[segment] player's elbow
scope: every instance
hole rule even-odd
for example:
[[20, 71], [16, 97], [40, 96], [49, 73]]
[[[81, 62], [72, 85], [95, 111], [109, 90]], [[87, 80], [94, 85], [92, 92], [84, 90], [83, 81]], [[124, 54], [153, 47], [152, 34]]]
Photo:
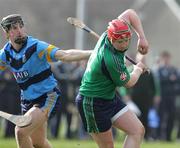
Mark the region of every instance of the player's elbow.
[[124, 12], [130, 15], [132, 15], [136, 14], [135, 10], [133, 9], [128, 9]]

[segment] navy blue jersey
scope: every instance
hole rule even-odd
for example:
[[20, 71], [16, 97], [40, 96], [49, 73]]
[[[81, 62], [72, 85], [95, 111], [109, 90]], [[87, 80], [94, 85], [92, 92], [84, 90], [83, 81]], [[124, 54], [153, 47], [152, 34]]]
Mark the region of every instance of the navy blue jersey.
[[21, 98], [25, 100], [32, 100], [53, 89], [57, 84], [57, 82], [53, 75], [51, 71], [49, 62], [56, 61], [55, 56], [55, 52], [60, 49], [48, 43], [47, 43], [34, 38], [30, 36], [28, 36], [27, 42], [24, 44], [22, 48], [18, 52], [13, 49], [12, 45], [8, 42], [5, 45], [0, 51], [0, 69], [1, 71], [5, 69], [5, 68], [9, 68], [10, 70], [13, 74], [21, 90]]

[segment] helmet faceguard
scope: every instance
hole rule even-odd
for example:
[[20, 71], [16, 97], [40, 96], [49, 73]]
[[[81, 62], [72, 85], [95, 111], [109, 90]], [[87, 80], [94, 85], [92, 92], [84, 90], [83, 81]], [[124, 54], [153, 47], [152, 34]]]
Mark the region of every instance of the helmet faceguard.
[[130, 27], [125, 21], [121, 19], [122, 20], [118, 19], [114, 19], [116, 20], [111, 20], [113, 21], [109, 22], [109, 25], [107, 29], [107, 34], [110, 41], [113, 41], [126, 38], [131, 38], [132, 34]]
[[9, 15], [3, 18], [1, 22], [1, 25], [3, 29], [7, 32], [9, 31], [12, 25], [18, 23], [22, 25], [23, 27], [24, 25], [24, 23], [22, 18], [20, 14], [13, 14]]

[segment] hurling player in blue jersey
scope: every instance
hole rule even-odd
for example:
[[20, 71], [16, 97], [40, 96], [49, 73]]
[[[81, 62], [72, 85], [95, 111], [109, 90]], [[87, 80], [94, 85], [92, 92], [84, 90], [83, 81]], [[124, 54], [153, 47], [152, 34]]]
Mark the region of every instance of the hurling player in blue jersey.
[[24, 23], [21, 15], [17, 14], [14, 14], [4, 17], [1, 22], [1, 25], [6, 36], [8, 41], [0, 51], [0, 72], [7, 68], [12, 72], [21, 90], [21, 105], [23, 114], [30, 115], [32, 118], [32, 123], [28, 126], [22, 128], [18, 127], [15, 128], [15, 133], [17, 144], [19, 148], [50, 148], [51, 146], [47, 139], [46, 135], [47, 123], [47, 119], [53, 115], [59, 107], [60, 103], [60, 93], [57, 88], [57, 84], [56, 80], [52, 74], [49, 62], [52, 62], [60, 60], [63, 61], [74, 61], [81, 60], [89, 58], [91, 51], [89, 50], [80, 50], [76, 49], [62, 50], [55, 46], [39, 40], [31, 36], [28, 36], [26, 32], [24, 27]]

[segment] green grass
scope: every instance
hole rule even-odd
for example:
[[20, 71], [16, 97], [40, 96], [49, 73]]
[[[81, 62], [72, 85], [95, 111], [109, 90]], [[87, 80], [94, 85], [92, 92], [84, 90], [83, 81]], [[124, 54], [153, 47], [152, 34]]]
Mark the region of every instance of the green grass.
[[[50, 140], [51, 144], [52, 142], [53, 148], [97, 148], [97, 145], [91, 140], [86, 141], [82, 140], [68, 140], [61, 139], [57, 140]], [[142, 148], [180, 148], [180, 143], [176, 142], [178, 143], [173, 142], [175, 143], [156, 142], [149, 142], [147, 143], [143, 143], [141, 147]], [[2, 139], [1, 137], [0, 142], [0, 148], [16, 148], [16, 144], [15, 139]], [[115, 146], [117, 148], [122, 148], [122, 143], [117, 143], [116, 141]]]
[[[50, 139], [50, 143], [52, 144], [53, 148], [98, 148], [94, 141], [90, 140], [65, 140], [64, 135], [64, 130], [60, 130], [60, 134], [58, 139], [56, 140]], [[144, 142], [141, 147], [142, 148], [180, 148], [180, 142], [174, 142], [170, 143], [164, 142]], [[4, 139], [3, 136], [3, 126], [0, 126], [0, 148], [17, 148], [15, 138], [9, 139]], [[125, 137], [125, 135], [120, 131], [118, 134], [116, 139], [117, 139], [115, 144], [115, 148], [122, 148], [122, 142]], [[62, 128], [60, 129], [64, 129], [66, 128]], [[48, 137], [50, 137], [49, 135]], [[173, 139], [175, 139], [174, 137]]]

